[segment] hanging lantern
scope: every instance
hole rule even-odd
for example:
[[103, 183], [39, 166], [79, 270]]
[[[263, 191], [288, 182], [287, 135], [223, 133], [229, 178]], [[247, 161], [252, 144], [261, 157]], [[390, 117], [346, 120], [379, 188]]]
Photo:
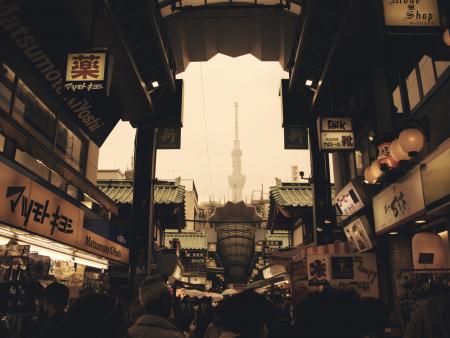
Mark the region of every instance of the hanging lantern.
[[443, 40], [446, 46], [450, 46], [450, 36], [449, 29], [446, 29], [444, 32], [443, 36]]
[[405, 161], [410, 160], [410, 157], [407, 152], [404, 151], [400, 145], [399, 139], [395, 139], [390, 145], [389, 150], [391, 157], [396, 161]]
[[399, 141], [400, 145], [404, 152], [408, 153], [409, 156], [414, 157], [421, 151], [424, 145], [425, 139], [423, 132], [421, 130], [414, 128], [409, 128], [402, 131], [399, 136]]
[[378, 163], [381, 169], [381, 170], [386, 171], [398, 167], [399, 163], [395, 160], [393, 159], [390, 153], [390, 142], [384, 142], [378, 146], [378, 158], [377, 156]]
[[365, 168], [364, 173], [364, 182], [368, 184], [371, 184], [375, 182], [376, 180], [372, 173], [371, 168], [370, 166], [369, 166]]
[[374, 178], [374, 182], [376, 181], [384, 174], [379, 165], [377, 160], [376, 160], [374, 161], [373, 161], [370, 167], [372, 174], [375, 179]]

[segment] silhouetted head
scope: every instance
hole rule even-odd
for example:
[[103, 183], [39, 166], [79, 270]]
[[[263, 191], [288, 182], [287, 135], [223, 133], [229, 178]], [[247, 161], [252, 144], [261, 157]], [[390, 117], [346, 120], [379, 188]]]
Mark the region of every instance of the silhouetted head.
[[45, 310], [48, 316], [52, 316], [54, 313], [59, 312], [64, 310], [68, 303], [69, 294], [69, 290], [66, 286], [60, 283], [55, 282], [48, 285], [44, 292], [43, 296], [45, 304]]
[[339, 338], [343, 337], [350, 338], [362, 338], [365, 330], [363, 319], [364, 315], [362, 312], [363, 308], [360, 300], [355, 293], [351, 292], [328, 289], [320, 293], [312, 293], [302, 302], [297, 306], [295, 314], [295, 334], [301, 337], [316, 338]]
[[139, 290], [139, 298], [140, 302], [144, 309], [147, 314], [151, 314], [160, 316], [166, 318], [168, 318], [170, 314], [172, 303], [172, 296], [168, 287], [166, 283], [162, 277], [158, 275], [147, 277], [141, 284]]
[[89, 294], [74, 301], [67, 312], [65, 322], [65, 335], [70, 338], [122, 338], [126, 332], [127, 322], [126, 314], [123, 306], [119, 303], [118, 299], [104, 294]]

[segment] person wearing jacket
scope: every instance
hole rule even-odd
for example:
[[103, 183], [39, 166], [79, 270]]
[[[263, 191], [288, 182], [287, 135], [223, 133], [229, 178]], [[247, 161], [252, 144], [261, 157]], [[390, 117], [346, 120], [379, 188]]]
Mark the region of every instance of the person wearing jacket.
[[169, 321], [172, 303], [172, 297], [169, 289], [164, 280], [160, 275], [147, 277], [141, 284], [139, 290], [139, 300], [145, 313], [139, 317], [136, 322], [128, 331], [129, 336], [132, 338], [184, 338], [184, 336], [173, 323]]

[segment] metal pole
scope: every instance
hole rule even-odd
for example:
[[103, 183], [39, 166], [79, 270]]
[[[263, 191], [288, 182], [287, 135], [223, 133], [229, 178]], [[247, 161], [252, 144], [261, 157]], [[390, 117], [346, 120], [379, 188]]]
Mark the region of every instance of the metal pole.
[[130, 299], [134, 298], [140, 283], [150, 271], [150, 266], [152, 259], [154, 212], [154, 181], [156, 157], [156, 130], [153, 124], [140, 124], [137, 129], [135, 138], [133, 198], [131, 221], [130, 238], [129, 287], [129, 295]]

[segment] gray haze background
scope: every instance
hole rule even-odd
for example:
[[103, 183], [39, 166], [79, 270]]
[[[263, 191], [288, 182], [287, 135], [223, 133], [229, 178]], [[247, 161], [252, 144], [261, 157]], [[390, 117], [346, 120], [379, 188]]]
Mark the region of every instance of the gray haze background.
[[[158, 150], [156, 176], [160, 179], [171, 179], [178, 176], [195, 181], [200, 201], [229, 198], [231, 192], [226, 179], [231, 172], [231, 153], [234, 135], [234, 102], [239, 102], [239, 132], [243, 154], [242, 161], [243, 174], [247, 176], [243, 194], [250, 199], [251, 193], [259, 196], [262, 184], [267, 194], [269, 187], [275, 185], [275, 176], [284, 180], [291, 181], [291, 165], [295, 164], [309, 176], [310, 168], [309, 151], [295, 150], [284, 150], [283, 131], [281, 124], [281, 99], [278, 94], [281, 78], [289, 78], [278, 62], [262, 62], [251, 55], [246, 55], [236, 58], [218, 54], [207, 62], [190, 64], [184, 73], [178, 76], [184, 80], [184, 119], [180, 150]], [[134, 144], [134, 131], [128, 122], [119, 122], [100, 150], [99, 169], [125, 169], [130, 167]]]

